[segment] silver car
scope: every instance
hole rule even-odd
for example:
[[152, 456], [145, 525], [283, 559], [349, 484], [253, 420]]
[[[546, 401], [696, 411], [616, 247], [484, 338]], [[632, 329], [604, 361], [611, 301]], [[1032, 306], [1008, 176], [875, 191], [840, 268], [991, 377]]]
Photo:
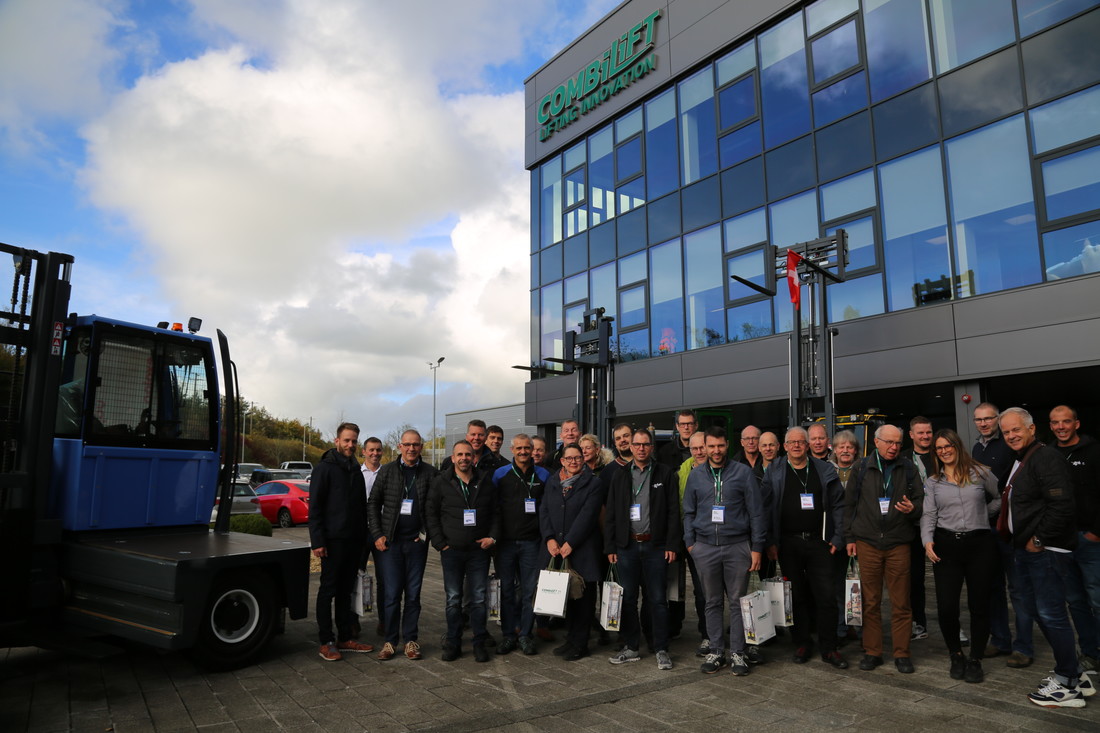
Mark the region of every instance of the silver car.
[[[257, 514], [261, 513], [259, 501], [255, 492], [247, 481], [238, 480], [234, 480], [232, 501], [230, 515], [243, 514]], [[216, 496], [211, 515], [211, 523], [217, 520], [220, 498]]]

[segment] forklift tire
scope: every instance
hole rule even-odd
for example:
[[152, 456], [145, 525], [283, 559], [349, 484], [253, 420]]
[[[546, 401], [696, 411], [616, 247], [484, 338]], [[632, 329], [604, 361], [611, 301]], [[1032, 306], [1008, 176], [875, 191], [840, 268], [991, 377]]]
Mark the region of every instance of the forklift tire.
[[278, 526], [281, 528], [290, 528], [294, 527], [294, 523], [290, 511], [285, 508], [279, 510], [277, 517]]
[[239, 668], [251, 664], [273, 635], [281, 608], [276, 596], [273, 580], [264, 572], [238, 573], [221, 575], [213, 586], [201, 619], [196, 645], [191, 651], [191, 655], [199, 665], [212, 670], [226, 670]]

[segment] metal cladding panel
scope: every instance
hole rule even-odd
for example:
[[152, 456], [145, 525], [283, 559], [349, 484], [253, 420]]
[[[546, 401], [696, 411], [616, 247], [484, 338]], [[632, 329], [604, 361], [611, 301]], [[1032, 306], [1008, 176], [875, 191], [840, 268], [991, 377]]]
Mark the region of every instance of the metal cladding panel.
[[727, 374], [732, 371], [746, 371], [781, 366], [786, 370], [790, 347], [787, 335], [736, 343], [684, 353], [682, 357], [684, 379], [694, 379]]
[[833, 340], [834, 355], [838, 359], [845, 356], [905, 348], [916, 345], [952, 341], [955, 337], [952, 304], [947, 304], [908, 310], [864, 319], [851, 323], [836, 324], [839, 333]]
[[731, 372], [693, 379], [684, 383], [684, 405], [701, 406], [750, 403], [779, 399], [787, 400], [789, 395], [788, 374], [786, 363], [779, 367], [740, 372]]
[[713, 54], [716, 49], [721, 48], [746, 35], [755, 28], [798, 5], [798, 0], [748, 2], [733, 0], [722, 2], [714, 0], [701, 0], [697, 2], [672, 2], [669, 12], [671, 72], [675, 76]]
[[669, 382], [679, 382], [684, 378], [681, 355], [670, 355], [616, 365], [615, 376], [615, 384], [617, 392], [636, 387], [641, 387]]
[[681, 381], [623, 389], [616, 389], [615, 401], [617, 410], [625, 414], [679, 409], [685, 405]]
[[1100, 316], [1088, 320], [992, 334], [959, 340], [957, 345], [959, 373], [967, 378], [989, 374], [1062, 368], [1100, 363]]
[[901, 385], [955, 380], [958, 375], [954, 340], [881, 350], [845, 357], [836, 357], [834, 361], [834, 383], [837, 392], [903, 386]]
[[[987, 296], [956, 301], [954, 305], [956, 328], [959, 339], [1005, 331], [1007, 326], [1013, 329], [1026, 329], [1061, 323], [1100, 318], [1100, 275], [1091, 275]], [[1061, 349], [1066, 344], [1058, 344]]]

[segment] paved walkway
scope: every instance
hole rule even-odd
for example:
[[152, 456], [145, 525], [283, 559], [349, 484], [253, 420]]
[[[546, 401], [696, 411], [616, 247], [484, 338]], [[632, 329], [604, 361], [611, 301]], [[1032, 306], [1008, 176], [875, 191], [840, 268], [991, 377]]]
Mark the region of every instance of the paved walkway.
[[[647, 652], [640, 662], [617, 667], [606, 663], [612, 648], [593, 645], [593, 656], [575, 663], [562, 662], [544, 642], [540, 655], [526, 658], [517, 652], [476, 665], [466, 642], [463, 658], [451, 664], [440, 661], [438, 640], [443, 631], [441, 571], [433, 552], [423, 592], [425, 608], [420, 631], [426, 659], [414, 663], [402, 657], [382, 663], [372, 655], [350, 655], [337, 664], [318, 659], [313, 620], [290, 622], [286, 634], [275, 638], [260, 664], [231, 673], [202, 673], [182, 654], [164, 653], [125, 643], [120, 653], [100, 661], [35, 649], [0, 650], [0, 731], [86, 731], [90, 733], [143, 731], [350, 731], [567, 731], [751, 730], [996, 731], [1031, 730], [1044, 732], [1100, 730], [1100, 697], [1093, 697], [1087, 708], [1048, 710], [1032, 705], [1025, 697], [1054, 664], [1038, 632], [1039, 656], [1032, 668], [1011, 671], [1000, 658], [985, 662], [986, 682], [974, 686], [948, 678], [946, 651], [934, 625], [929, 639], [912, 643], [916, 675], [898, 675], [889, 662], [877, 671], [836, 670], [815, 659], [804, 665], [792, 664], [789, 637], [765, 648], [769, 662], [740, 679], [724, 671], [711, 677], [700, 673], [693, 653], [697, 640], [689, 632], [670, 645], [675, 669], [662, 672]], [[858, 661], [859, 651], [852, 643], [843, 650], [851, 662]], [[275, 531], [305, 537], [303, 528]], [[684, 630], [694, 629], [691, 609]], [[930, 616], [935, 616], [930, 579]], [[374, 616], [363, 626], [373, 632]], [[364, 633], [365, 640], [376, 643], [373, 633]]]

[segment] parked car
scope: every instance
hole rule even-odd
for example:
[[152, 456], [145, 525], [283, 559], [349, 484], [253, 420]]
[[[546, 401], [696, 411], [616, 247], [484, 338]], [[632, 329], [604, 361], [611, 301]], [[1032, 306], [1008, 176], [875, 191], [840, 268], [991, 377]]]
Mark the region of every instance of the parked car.
[[254, 470], [266, 468], [262, 464], [256, 463], [239, 463], [237, 466], [237, 471], [236, 478], [248, 482]]
[[293, 481], [304, 480], [305, 476], [302, 471], [263, 468], [252, 471], [249, 482], [254, 489], [267, 482], [276, 480]]
[[273, 524], [285, 528], [308, 522], [309, 510], [309, 484], [300, 480], [273, 480], [256, 487], [256, 491], [262, 514]]
[[313, 463], [306, 461], [285, 461], [280, 464], [280, 469], [299, 470], [303, 471], [308, 474], [312, 472], [313, 468]]
[[[234, 481], [230, 515], [245, 514], [257, 514], [261, 513], [259, 501], [255, 492], [246, 480], [238, 479]], [[219, 511], [220, 497], [216, 497], [211, 513], [211, 522], [216, 521]]]

